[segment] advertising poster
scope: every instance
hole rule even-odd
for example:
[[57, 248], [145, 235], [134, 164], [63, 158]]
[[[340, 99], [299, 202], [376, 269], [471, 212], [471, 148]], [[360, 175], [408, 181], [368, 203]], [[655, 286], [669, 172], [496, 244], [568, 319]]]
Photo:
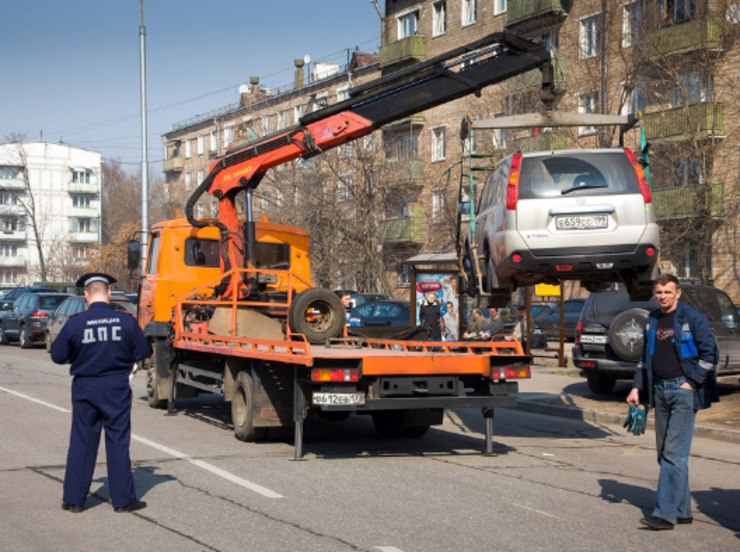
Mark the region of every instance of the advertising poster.
[[449, 274], [417, 274], [416, 297], [417, 324], [419, 324], [419, 307], [426, 301], [429, 294], [434, 294], [434, 300], [439, 307], [443, 325], [442, 330], [442, 340], [447, 341], [459, 341], [459, 335], [459, 280], [458, 276]]

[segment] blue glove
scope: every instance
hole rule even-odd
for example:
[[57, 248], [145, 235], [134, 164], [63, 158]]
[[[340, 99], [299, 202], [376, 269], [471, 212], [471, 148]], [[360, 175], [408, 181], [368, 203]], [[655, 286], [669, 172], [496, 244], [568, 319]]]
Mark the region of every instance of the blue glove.
[[636, 436], [642, 435], [645, 431], [647, 422], [647, 410], [631, 405], [630, 406], [628, 414], [623, 425], [628, 431]]

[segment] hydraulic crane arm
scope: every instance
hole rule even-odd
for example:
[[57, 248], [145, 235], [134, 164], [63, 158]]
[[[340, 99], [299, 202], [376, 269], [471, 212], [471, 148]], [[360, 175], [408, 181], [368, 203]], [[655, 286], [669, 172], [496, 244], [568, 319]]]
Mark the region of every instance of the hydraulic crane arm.
[[[482, 88], [537, 68], [543, 69], [543, 92], [552, 90], [552, 69], [549, 52], [544, 44], [527, 40], [506, 32], [500, 32], [403, 70], [391, 74], [351, 90], [349, 99], [302, 117], [297, 125], [228, 152], [223, 157], [212, 164], [208, 175], [186, 203], [186, 217], [193, 226], [200, 227], [214, 224], [221, 229], [223, 239], [228, 245], [228, 253], [222, 260], [224, 270], [239, 266], [253, 267], [253, 232], [246, 228], [243, 248], [238, 247], [235, 237], [240, 235], [235, 200], [240, 192], [256, 188], [267, 170], [299, 158], [308, 158], [363, 136], [384, 125], [473, 93], [479, 95]], [[193, 214], [195, 203], [206, 191], [219, 200], [218, 222], [197, 220]], [[248, 222], [251, 217], [248, 193]]]

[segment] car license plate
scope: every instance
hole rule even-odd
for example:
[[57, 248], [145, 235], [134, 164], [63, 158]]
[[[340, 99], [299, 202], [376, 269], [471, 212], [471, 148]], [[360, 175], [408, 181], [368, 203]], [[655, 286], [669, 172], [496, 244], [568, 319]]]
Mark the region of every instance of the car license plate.
[[351, 406], [365, 404], [365, 393], [340, 393], [318, 392], [313, 392], [313, 405], [320, 405]]
[[581, 335], [580, 339], [581, 343], [598, 344], [607, 344], [607, 335]]
[[599, 229], [608, 227], [608, 216], [605, 214], [599, 214], [597, 215], [569, 216], [561, 216], [556, 218], [556, 226], [558, 230], [578, 230]]

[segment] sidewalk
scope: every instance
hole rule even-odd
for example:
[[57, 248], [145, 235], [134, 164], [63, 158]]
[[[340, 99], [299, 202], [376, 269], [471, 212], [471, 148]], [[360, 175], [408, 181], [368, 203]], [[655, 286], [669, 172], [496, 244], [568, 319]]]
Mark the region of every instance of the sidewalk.
[[[518, 409], [540, 414], [580, 419], [592, 422], [622, 425], [628, 409], [625, 401], [631, 387], [631, 381], [618, 381], [614, 390], [608, 395], [598, 395], [591, 392], [585, 378], [581, 377], [578, 370], [569, 361], [569, 368], [558, 368], [556, 359], [535, 358], [535, 362], [532, 366], [532, 378], [528, 380], [520, 380]], [[740, 381], [737, 376], [720, 379], [720, 402], [713, 405], [711, 409], [698, 412], [694, 436], [736, 443], [740, 443]], [[648, 428], [652, 428], [652, 414], [648, 420]]]

